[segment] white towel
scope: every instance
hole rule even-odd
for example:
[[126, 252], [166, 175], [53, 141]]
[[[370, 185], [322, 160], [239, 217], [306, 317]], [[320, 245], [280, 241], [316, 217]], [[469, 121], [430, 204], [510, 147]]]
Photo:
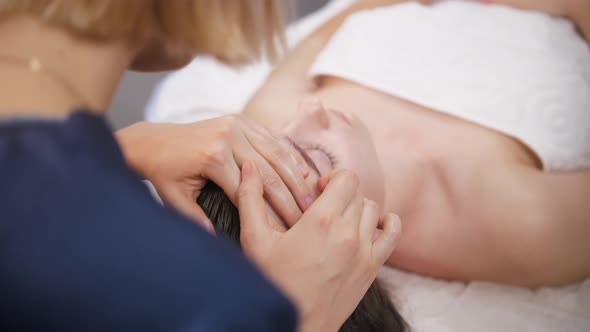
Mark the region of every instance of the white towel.
[[460, 1], [442, 1], [431, 7], [412, 2], [358, 12], [348, 18], [321, 53], [310, 70], [310, 76], [329, 75], [343, 78], [357, 83], [475, 123], [518, 139], [536, 153], [547, 171], [563, 171], [590, 168], [590, 49], [586, 41], [578, 35], [572, 22], [542, 13], [518, 10], [507, 7]]

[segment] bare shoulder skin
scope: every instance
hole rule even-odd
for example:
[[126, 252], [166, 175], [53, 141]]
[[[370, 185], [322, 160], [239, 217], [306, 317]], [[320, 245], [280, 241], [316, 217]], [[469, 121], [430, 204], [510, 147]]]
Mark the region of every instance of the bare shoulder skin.
[[[442, 278], [465, 280], [485, 280], [530, 287], [564, 284], [590, 276], [590, 205], [590, 170], [565, 173], [546, 173], [541, 170], [538, 158], [526, 147], [514, 139], [457, 118], [390, 96], [342, 79], [326, 76], [318, 82], [310, 82], [305, 76], [307, 69], [347, 15], [363, 8], [396, 3], [401, 1], [359, 2], [321, 27], [291, 51], [249, 103], [245, 111], [246, 115], [270, 127], [281, 128], [293, 119], [298, 99], [309, 94], [317, 95], [328, 109], [334, 109], [359, 119], [368, 128], [383, 172], [382, 181], [385, 185], [383, 212], [397, 212], [402, 220], [404, 232], [397, 249], [388, 262], [400, 268]], [[342, 155], [355, 154], [359, 151], [339, 151]]]

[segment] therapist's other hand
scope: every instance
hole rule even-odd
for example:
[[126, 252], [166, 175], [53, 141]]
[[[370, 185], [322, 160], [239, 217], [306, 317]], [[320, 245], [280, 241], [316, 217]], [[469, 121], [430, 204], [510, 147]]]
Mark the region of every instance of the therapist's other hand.
[[387, 216], [382, 223], [383, 232], [373, 238], [379, 223], [379, 210], [375, 202], [364, 199], [360, 193], [358, 178], [349, 171], [335, 171], [318, 181], [318, 188], [322, 193], [296, 224], [290, 230], [277, 230], [264, 203], [262, 181], [254, 164], [247, 162], [242, 167], [242, 183], [239, 190], [239, 208], [241, 227], [240, 241], [244, 251], [262, 270], [298, 307], [301, 319], [300, 331], [337, 331], [358, 304], [375, 278], [379, 269], [394, 249], [400, 230], [400, 220], [394, 215]]
[[267, 200], [280, 217], [290, 226], [300, 219], [304, 210], [312, 203], [312, 190], [306, 183], [304, 177], [308, 174], [309, 170], [304, 160], [288, 143], [277, 139], [266, 129], [251, 122], [239, 115], [233, 115], [187, 124], [151, 123], [144, 122], [135, 124], [116, 133], [131, 166], [152, 182], [162, 200], [187, 216], [202, 223], [209, 231], [213, 231], [212, 224], [202, 210], [195, 202], [207, 180], [211, 180], [221, 187], [231, 200], [237, 205], [237, 193], [240, 182], [240, 168], [245, 160], [252, 160], [261, 171]]

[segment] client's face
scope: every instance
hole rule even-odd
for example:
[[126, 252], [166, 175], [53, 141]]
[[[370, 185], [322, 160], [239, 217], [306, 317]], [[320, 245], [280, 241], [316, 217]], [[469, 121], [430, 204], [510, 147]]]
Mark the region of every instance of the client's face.
[[303, 102], [292, 121], [280, 132], [292, 140], [296, 149], [302, 150], [304, 158], [310, 157], [308, 162], [313, 170], [307, 180], [314, 187], [319, 176], [324, 174], [335, 168], [345, 168], [354, 171], [359, 177], [361, 190], [366, 197], [373, 200], [383, 207], [384, 199], [384, 189], [383, 172], [370, 134], [367, 128], [357, 117], [329, 109], [325, 109], [318, 100], [310, 99]]

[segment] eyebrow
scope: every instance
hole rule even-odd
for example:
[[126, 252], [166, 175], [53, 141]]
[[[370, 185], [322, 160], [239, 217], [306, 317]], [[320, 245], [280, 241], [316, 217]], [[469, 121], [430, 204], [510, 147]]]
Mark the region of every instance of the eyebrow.
[[292, 138], [287, 137], [287, 139], [290, 143], [300, 154], [304, 160], [316, 173], [321, 178], [321, 174], [318, 168], [314, 162], [304, 150], [291, 139]]

